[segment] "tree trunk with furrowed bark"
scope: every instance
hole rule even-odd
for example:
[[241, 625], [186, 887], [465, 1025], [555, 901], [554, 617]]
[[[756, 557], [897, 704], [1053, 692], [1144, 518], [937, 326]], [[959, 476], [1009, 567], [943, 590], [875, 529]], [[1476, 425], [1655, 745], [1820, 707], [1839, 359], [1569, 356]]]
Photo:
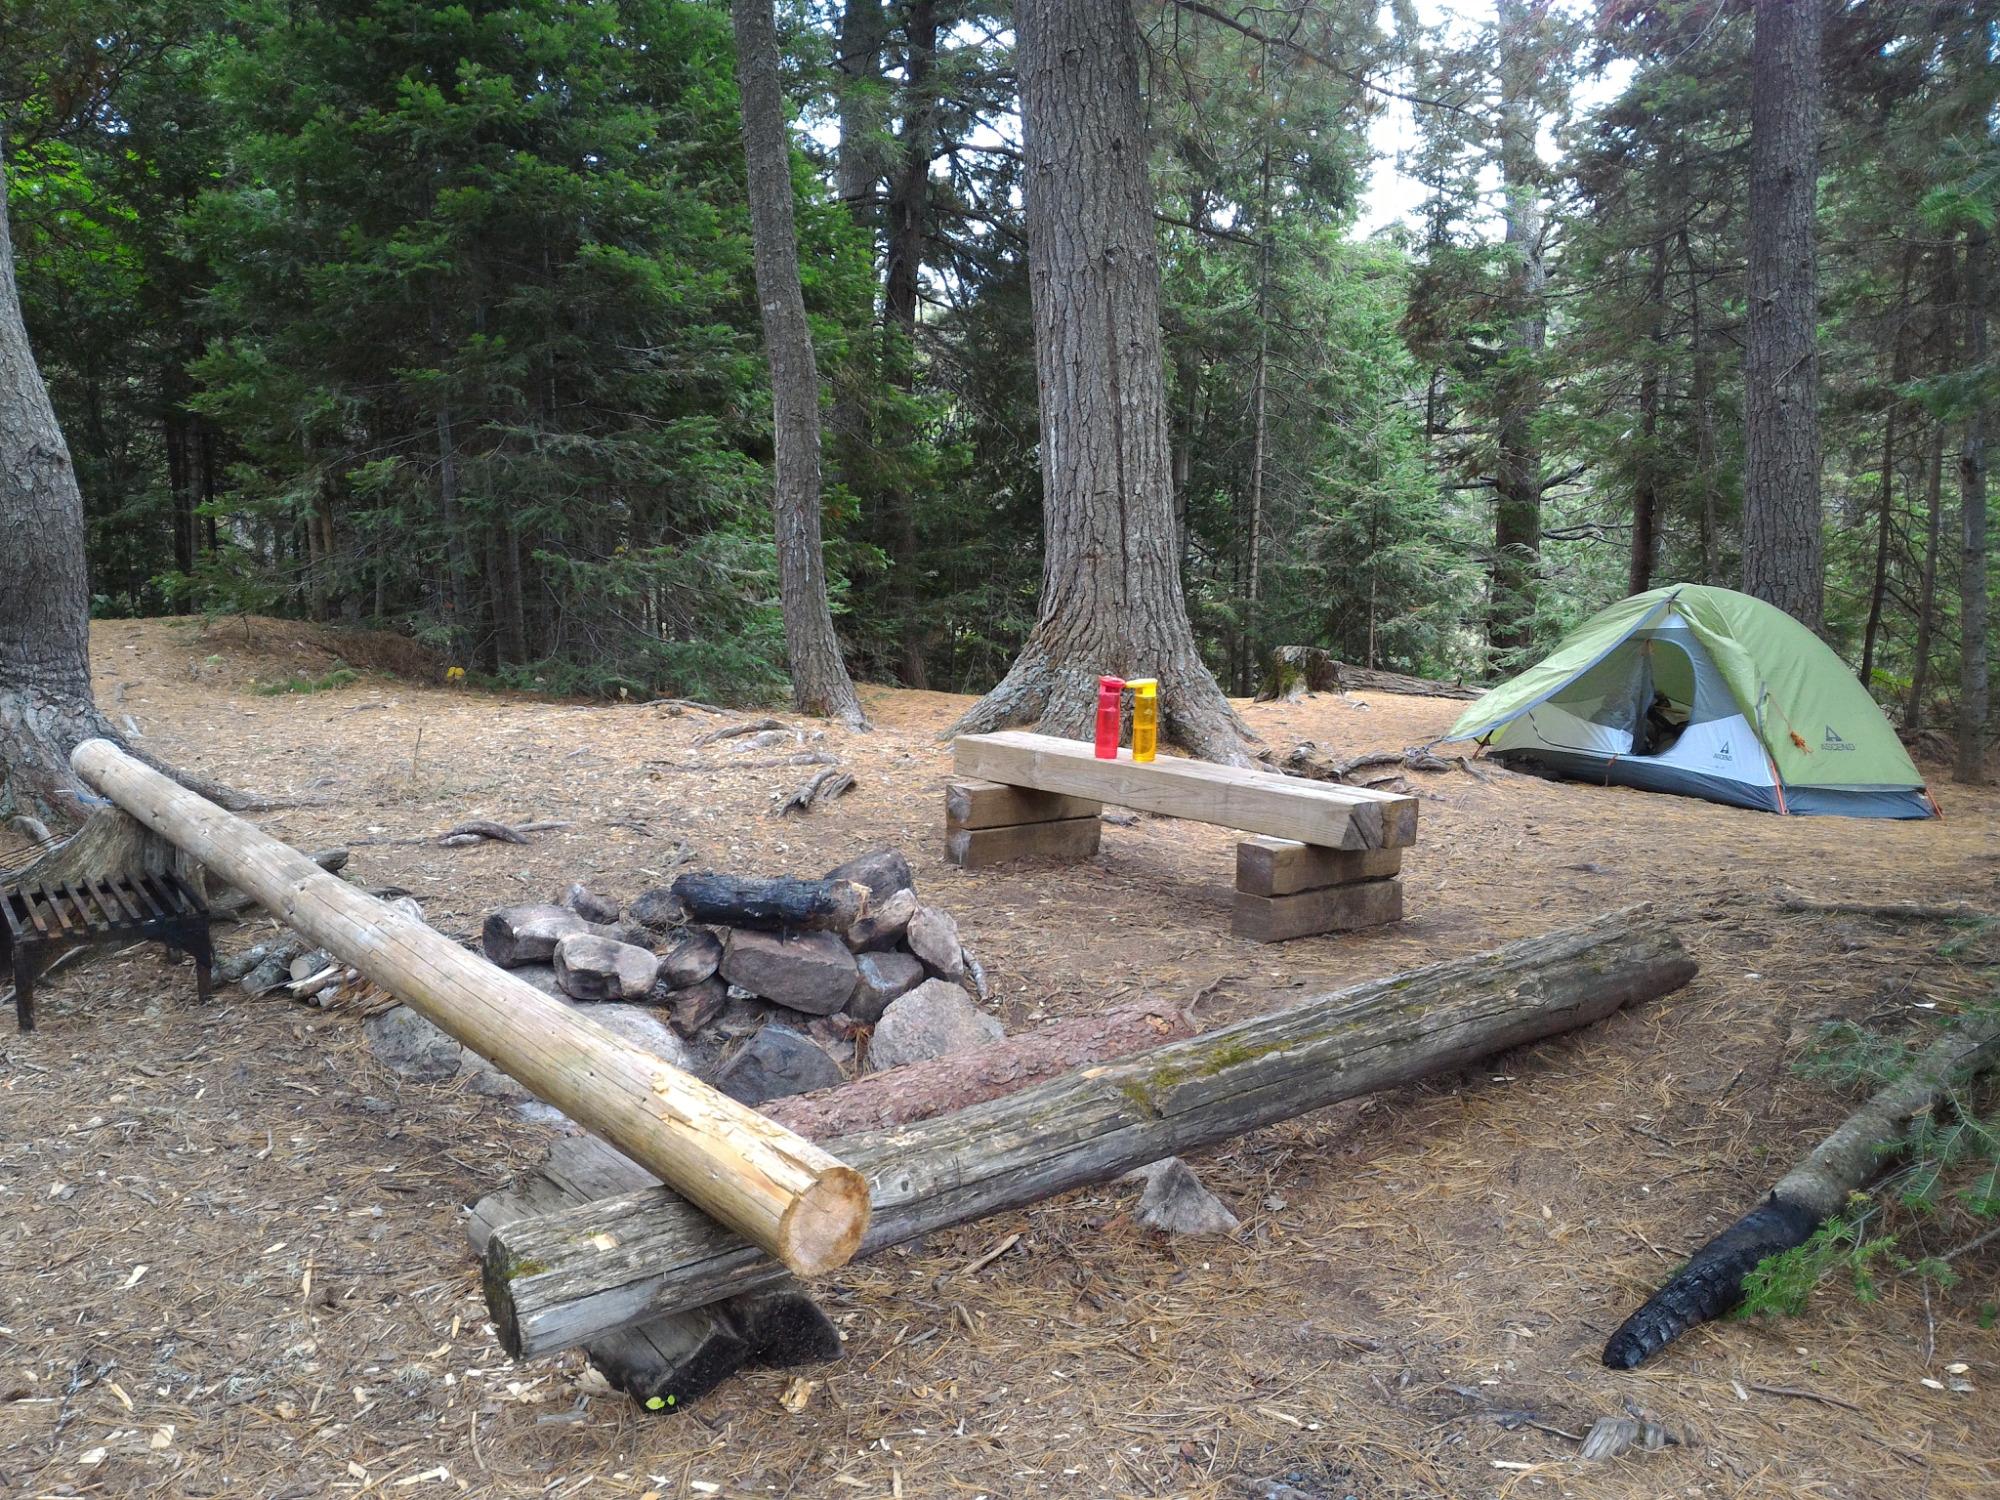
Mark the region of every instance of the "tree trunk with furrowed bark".
[[821, 531], [821, 445], [818, 372], [799, 274], [790, 155], [772, 0], [733, 0], [731, 8], [736, 46], [756, 282], [770, 370], [774, 426], [774, 517], [782, 607], [795, 708], [860, 728], [866, 722], [842, 657], [830, 613]]
[[27, 338], [16, 287], [4, 183], [0, 173], [0, 537], [0, 736], [0, 819], [27, 815], [53, 827], [74, 826], [84, 815], [86, 791], [68, 767], [68, 751], [82, 740], [114, 733], [93, 703], [89, 656], [89, 588], [82, 500], [68, 450]]
[[1039, 618], [1007, 676], [954, 726], [953, 733], [983, 732], [1036, 720], [1049, 734], [1089, 738], [1100, 674], [1159, 678], [1163, 736], [1207, 759], [1244, 765], [1248, 733], [1198, 653], [1181, 588], [1164, 387], [1157, 246], [1140, 89], [1140, 38], [1130, 7], [1083, 0], [1020, 0], [1015, 9], [1025, 150], [1029, 263], [1038, 374], [1044, 506], [1044, 576]]
[[1820, 493], [1822, 458], [1818, 411], [1816, 206], [1823, 7], [1818, 0], [1756, 0], [1752, 55], [1747, 330], [1744, 364], [1745, 432], [1743, 591], [1780, 607], [1817, 632], [1823, 623], [1823, 547]]

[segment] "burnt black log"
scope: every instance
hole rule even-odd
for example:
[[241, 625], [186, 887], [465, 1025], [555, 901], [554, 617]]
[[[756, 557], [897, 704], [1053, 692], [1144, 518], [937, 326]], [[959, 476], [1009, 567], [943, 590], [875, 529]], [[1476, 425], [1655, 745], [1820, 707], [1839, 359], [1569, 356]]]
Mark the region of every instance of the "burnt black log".
[[852, 881], [748, 878], [706, 873], [690, 873], [675, 880], [671, 888], [692, 920], [735, 927], [771, 930], [817, 930], [844, 931], [868, 912], [869, 887]]
[[1745, 1276], [1766, 1258], [1805, 1243], [1819, 1225], [1839, 1211], [1852, 1193], [1876, 1177], [1907, 1145], [1909, 1123], [1954, 1084], [2000, 1062], [2000, 1018], [1988, 1015], [1955, 1027], [1915, 1059], [1902, 1075], [1877, 1092], [1777, 1183], [1768, 1199], [1697, 1251], [1689, 1263], [1615, 1331], [1602, 1353], [1603, 1364], [1612, 1369], [1633, 1369], [1693, 1327], [1725, 1314], [1743, 1301]]
[[1744, 1299], [1744, 1278], [1764, 1259], [1805, 1243], [1823, 1219], [1807, 1207], [1781, 1200], [1775, 1194], [1700, 1249], [1687, 1265], [1618, 1328], [1603, 1350], [1602, 1361], [1608, 1368], [1626, 1370], [1637, 1367], [1690, 1329], [1732, 1311]]

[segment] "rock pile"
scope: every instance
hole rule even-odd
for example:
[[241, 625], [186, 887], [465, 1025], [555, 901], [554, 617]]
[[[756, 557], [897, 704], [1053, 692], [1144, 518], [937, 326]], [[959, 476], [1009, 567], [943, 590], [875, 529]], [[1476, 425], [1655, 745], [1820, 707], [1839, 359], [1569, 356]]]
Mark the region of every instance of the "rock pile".
[[628, 1008], [666, 1021], [681, 1055], [670, 1058], [746, 1104], [832, 1086], [855, 1074], [978, 1047], [1003, 1035], [1002, 1026], [964, 988], [971, 983], [984, 999], [984, 978], [948, 912], [921, 903], [907, 858], [884, 848], [843, 864], [816, 881], [757, 881], [686, 875], [669, 889], [648, 890], [623, 906], [574, 884], [559, 904], [508, 907], [486, 917], [480, 943], [487, 957], [544, 990], [599, 1014]]

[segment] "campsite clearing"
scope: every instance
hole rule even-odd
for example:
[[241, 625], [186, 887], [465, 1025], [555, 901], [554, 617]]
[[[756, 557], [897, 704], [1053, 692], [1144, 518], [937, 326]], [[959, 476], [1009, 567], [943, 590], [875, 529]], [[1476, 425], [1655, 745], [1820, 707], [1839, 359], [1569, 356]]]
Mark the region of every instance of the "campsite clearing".
[[[292, 803], [257, 820], [297, 848], [352, 842], [368, 883], [409, 887], [453, 936], [500, 903], [541, 899], [578, 874], [621, 895], [658, 883], [683, 840], [700, 867], [813, 874], [871, 846], [899, 844], [977, 946], [1010, 1029], [1157, 996], [1198, 1002], [1206, 1025], [1651, 898], [1703, 968], [1685, 992], [1480, 1070], [1263, 1130], [1193, 1163], [1244, 1222], [1235, 1238], [1164, 1241], [1132, 1225], [1133, 1189], [1095, 1188], [846, 1268], [813, 1289], [849, 1339], [845, 1361], [806, 1374], [749, 1373], [685, 1417], [653, 1420], [593, 1389], [574, 1357], [515, 1368], [488, 1336], [462, 1206], [529, 1166], [546, 1135], [473, 1091], [396, 1083], [362, 1047], [358, 1017], [226, 993], [205, 1011], [153, 950], [110, 957], [48, 981], [39, 1032], [2, 1047], [6, 1403], [0, 1405], [0, 1473], [32, 1492], [320, 1495], [366, 1484], [393, 1494], [945, 1494], [1241, 1497], [1246, 1476], [1275, 1474], [1315, 1497], [1510, 1494], [1969, 1497], [1999, 1482], [2000, 1379], [1974, 1284], [1941, 1299], [1895, 1283], [1874, 1307], [1824, 1292], [1798, 1321], [1705, 1327], [1637, 1375], [1598, 1368], [1602, 1340], [1680, 1258], [1852, 1105], [1787, 1070], [1822, 1017], [1905, 1027], [1968, 993], [1971, 961], [1934, 927], [1781, 911], [1780, 898], [2000, 906], [1999, 793], [1961, 791], [1926, 763], [1947, 818], [1918, 824], [1789, 819], [1630, 790], [1545, 782], [1488, 767], [1412, 776], [1425, 832], [1402, 860], [1411, 909], [1398, 926], [1265, 948], [1229, 935], [1235, 834], [1152, 817], [1104, 828], [1100, 856], [1080, 865], [962, 871], [944, 862], [936, 813], [953, 766], [943, 731], [964, 698], [864, 689], [875, 732], [825, 731], [857, 788], [800, 821], [764, 816], [797, 769], [682, 770], [719, 718], [666, 707], [591, 707], [468, 695], [377, 677], [303, 700], [257, 696], [251, 679], [357, 661], [354, 643], [293, 622], [97, 624], [98, 689], [146, 730], [145, 749]], [[1243, 710], [1278, 752], [1305, 738], [1349, 752], [1419, 743], [1448, 727], [1464, 703], [1357, 692]], [[1630, 1400], [1690, 1443], [1582, 1470], [1570, 1440]], [[530, 845], [401, 843], [472, 818], [569, 821]]]

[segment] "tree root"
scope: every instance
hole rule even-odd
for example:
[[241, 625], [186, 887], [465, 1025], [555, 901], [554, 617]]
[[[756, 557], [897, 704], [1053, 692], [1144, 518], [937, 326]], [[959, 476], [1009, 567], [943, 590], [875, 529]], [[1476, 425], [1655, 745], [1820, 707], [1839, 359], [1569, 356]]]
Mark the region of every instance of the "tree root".
[[[1091, 739], [1096, 714], [1099, 670], [1080, 664], [1057, 666], [1044, 646], [1032, 636], [1005, 677], [940, 737], [980, 733], [1036, 722], [1043, 733], [1074, 739]], [[1245, 767], [1254, 764], [1252, 749], [1261, 744], [1229, 703], [1204, 666], [1196, 663], [1159, 669], [1162, 739], [1201, 759]]]

